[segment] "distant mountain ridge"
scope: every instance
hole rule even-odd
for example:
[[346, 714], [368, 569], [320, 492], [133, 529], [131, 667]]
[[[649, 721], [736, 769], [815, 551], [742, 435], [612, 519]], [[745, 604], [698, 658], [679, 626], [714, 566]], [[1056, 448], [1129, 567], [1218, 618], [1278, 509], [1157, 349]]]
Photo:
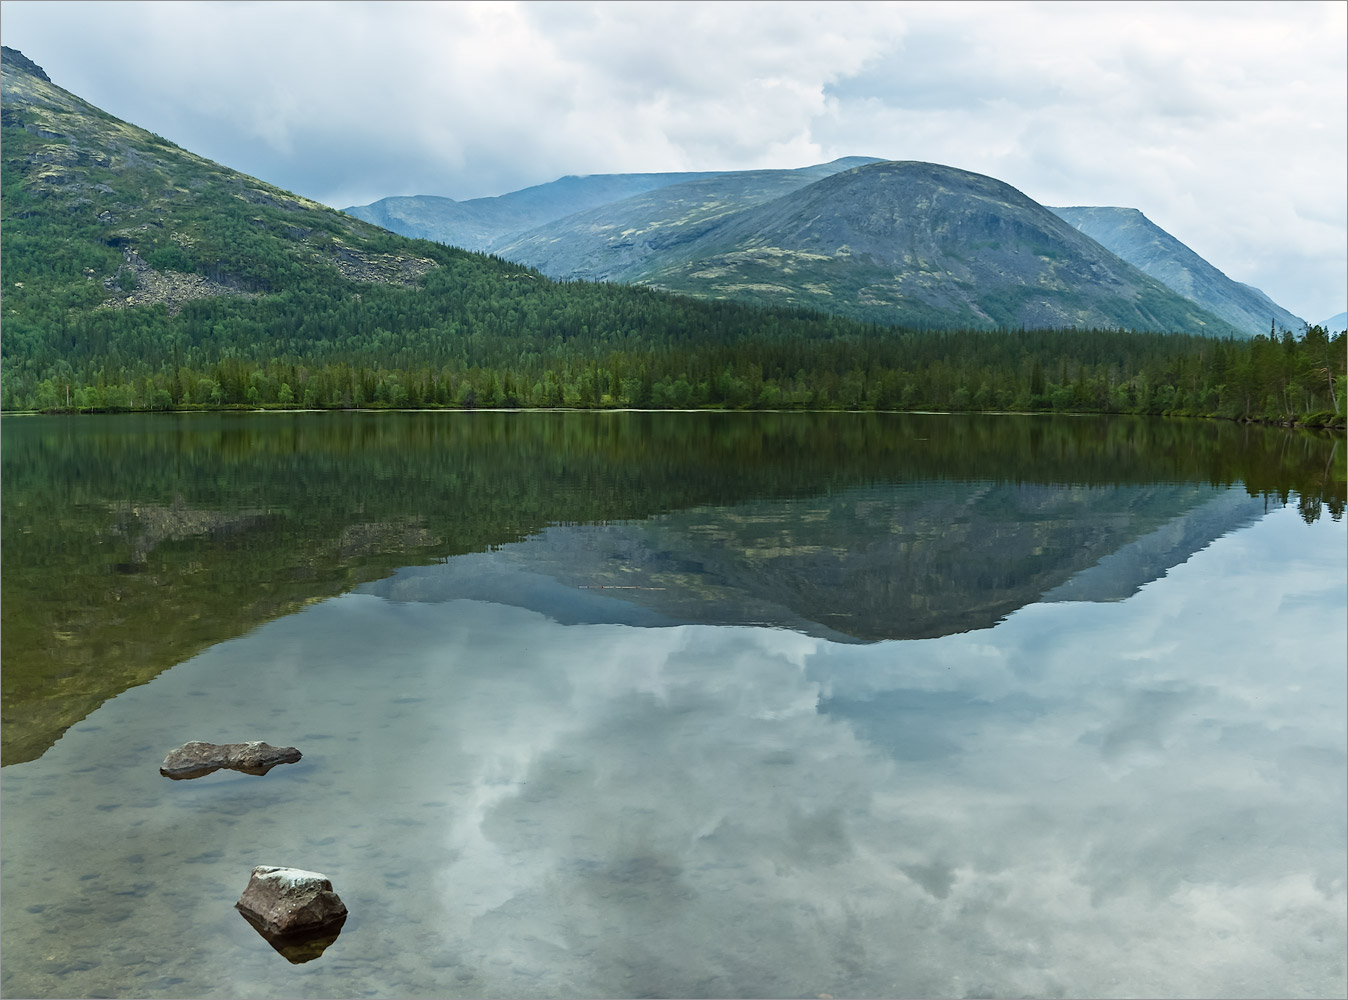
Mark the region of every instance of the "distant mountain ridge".
[[666, 260], [682, 246], [713, 230], [730, 215], [776, 199], [853, 168], [883, 162], [871, 158], [855, 157], [793, 170], [742, 171], [691, 179], [559, 219], [492, 247], [492, 251], [513, 261], [538, 260], [541, 270], [569, 280], [640, 281], [651, 272], [651, 259]]
[[[874, 232], [867, 261], [859, 261], [848, 242], [827, 248], [826, 229], [844, 230], [857, 220], [847, 204], [819, 200], [805, 190], [831, 177], [886, 162], [870, 157], [849, 157], [803, 169], [569, 177], [495, 198], [460, 202], [430, 197], [391, 198], [345, 211], [398, 232], [489, 252], [537, 268], [551, 277], [646, 284], [704, 297], [740, 299], [758, 304], [801, 305], [875, 322], [914, 325], [1093, 325], [1183, 324], [1184, 330], [1252, 336], [1278, 328], [1300, 330], [1305, 322], [1255, 288], [1232, 280], [1133, 208], [1048, 208], [1124, 262], [1193, 305], [1183, 308], [1134, 277], [1121, 284], [1145, 290], [1123, 292], [1126, 303], [1100, 309], [1101, 290], [1090, 287], [1092, 267], [1077, 262], [1078, 285], [1061, 277], [1074, 267], [1047, 266], [1058, 277], [1030, 276], [1023, 259], [1009, 271], [1003, 259], [982, 275], [976, 259], [1003, 240], [981, 235], [962, 248], [942, 239], [941, 258], [962, 260], [964, 267], [939, 268], [933, 258], [918, 263]], [[808, 201], [815, 231], [801, 248], [750, 230], [750, 220], [731, 217], [793, 194]], [[907, 207], [911, 224], [926, 207], [920, 200]], [[1041, 236], [1053, 230], [1041, 220], [1029, 227]], [[1117, 287], [1118, 263], [1103, 268]], [[1008, 256], [1035, 256], [1035, 245]], [[1098, 253], [1085, 253], [1099, 268]], [[925, 164], [931, 171], [956, 169]], [[775, 221], [791, 226], [780, 211]]]
[[1249, 336], [1269, 333], [1272, 328], [1300, 332], [1306, 322], [1277, 304], [1259, 289], [1231, 279], [1169, 233], [1157, 226], [1138, 209], [1113, 207], [1064, 207], [1049, 209], [1120, 257], [1185, 297], [1207, 309]]
[[[55, 84], [23, 54], [0, 46], [0, 262], [6, 279], [0, 361], [0, 410], [100, 412], [232, 408], [545, 408], [987, 410], [1160, 413], [1341, 425], [1337, 351], [1318, 329], [1285, 350], [1262, 341], [1215, 351], [1197, 334], [1236, 331], [1131, 266], [1008, 184], [965, 171], [914, 162], [820, 165], [821, 179], [779, 173], [710, 176], [622, 199], [620, 213], [645, 199], [669, 215], [638, 217], [600, 236], [649, 272], [636, 283], [558, 281], [501, 257], [404, 237], [206, 159], [101, 110]], [[1330, 376], [1297, 381], [1303, 369]]]
[[1050, 326], [1182, 330], [1230, 335], [1237, 330], [1126, 263], [1014, 188], [984, 175], [917, 161], [872, 161], [807, 182], [769, 172], [724, 175], [665, 187], [550, 223], [492, 251], [559, 279], [612, 280], [642, 284], [707, 298], [729, 298], [760, 304], [801, 306], [877, 323], [919, 326], [1019, 327]]
[[[800, 169], [681, 174], [610, 175], [562, 180], [500, 197], [461, 203], [428, 199], [389, 199], [347, 211], [400, 232], [488, 251], [561, 280], [612, 281], [647, 285], [706, 298], [730, 298], [762, 305], [801, 306], [888, 325], [993, 327], [1050, 326], [1164, 329], [1230, 335], [1253, 335], [1247, 323], [1238, 326], [1079, 234], [1042, 206], [999, 180], [941, 165], [852, 157]], [[503, 231], [551, 212], [554, 218], [514, 234]], [[566, 209], [589, 202], [588, 207], [565, 215]], [[924, 219], [937, 206], [941, 219]], [[635, 188], [627, 197], [609, 197]]]
[[869, 157], [850, 157], [793, 171], [731, 171], [610, 174], [562, 177], [558, 180], [497, 196], [462, 201], [430, 195], [388, 197], [364, 206], [351, 206], [342, 211], [406, 236], [430, 239], [475, 251], [492, 251], [523, 233], [562, 218], [676, 184], [740, 174], [769, 173], [800, 176], [799, 186], [833, 172], [875, 160]]
[[[1017, 326], [1117, 327], [1225, 333], [1224, 324], [1195, 308], [1079, 234], [1014, 187], [984, 175], [916, 160], [870, 164], [820, 181], [792, 195], [736, 214], [693, 247], [688, 261], [651, 268], [650, 284], [685, 292], [730, 296], [740, 288], [755, 294], [759, 282], [790, 288], [792, 302], [882, 323], [907, 314], [922, 325]], [[742, 297], [761, 302], [766, 299], [750, 293]]]
[[598, 205], [622, 199], [687, 178], [687, 174], [629, 174], [582, 177], [570, 176], [501, 196], [460, 201], [444, 197], [425, 195], [388, 197], [368, 205], [347, 207], [346, 213], [404, 235], [426, 238], [475, 251], [488, 250], [493, 244], [509, 236]]

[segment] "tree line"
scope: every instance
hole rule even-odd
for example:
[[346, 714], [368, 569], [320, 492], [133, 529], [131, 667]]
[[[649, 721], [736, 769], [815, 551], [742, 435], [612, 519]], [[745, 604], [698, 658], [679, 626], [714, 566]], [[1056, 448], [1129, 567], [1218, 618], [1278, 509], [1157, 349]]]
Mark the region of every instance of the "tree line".
[[285, 408], [677, 408], [1095, 412], [1211, 416], [1240, 420], [1342, 426], [1344, 421], [1344, 337], [1312, 326], [1300, 338], [1289, 333], [1243, 341], [1108, 331], [908, 331], [880, 328], [818, 340], [799, 332], [779, 338], [753, 337], [722, 344], [611, 347], [605, 351], [522, 352], [513, 359], [481, 364], [467, 357], [389, 364], [370, 357], [384, 352], [369, 346], [351, 359], [312, 361], [296, 355], [261, 360], [230, 354], [208, 363], [188, 362], [179, 346], [171, 358], [71, 365], [24, 379], [5, 371], [2, 396], [4, 409], [99, 411], [280, 407]]

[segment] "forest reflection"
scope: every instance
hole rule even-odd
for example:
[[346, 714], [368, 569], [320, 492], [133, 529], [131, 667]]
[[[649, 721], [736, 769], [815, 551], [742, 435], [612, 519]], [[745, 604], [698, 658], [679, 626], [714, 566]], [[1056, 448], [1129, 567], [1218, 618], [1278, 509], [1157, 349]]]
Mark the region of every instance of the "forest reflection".
[[[559, 618], [647, 614], [651, 624], [685, 621], [766, 623], [841, 639], [911, 638], [987, 627], [1015, 608], [1051, 592], [1055, 599], [1115, 599], [1269, 504], [1298, 503], [1304, 519], [1342, 515], [1345, 497], [1344, 451], [1332, 436], [1220, 422], [1117, 418], [894, 414], [476, 413], [204, 414], [8, 419], [3, 424], [3, 595], [3, 763], [32, 759], [102, 701], [208, 647], [318, 600], [368, 584], [412, 600], [473, 596], [489, 586]], [[1121, 551], [1129, 567], [1082, 584], [1084, 572]], [[579, 601], [604, 586], [625, 587], [622, 603]], [[524, 574], [554, 589], [525, 599]]]

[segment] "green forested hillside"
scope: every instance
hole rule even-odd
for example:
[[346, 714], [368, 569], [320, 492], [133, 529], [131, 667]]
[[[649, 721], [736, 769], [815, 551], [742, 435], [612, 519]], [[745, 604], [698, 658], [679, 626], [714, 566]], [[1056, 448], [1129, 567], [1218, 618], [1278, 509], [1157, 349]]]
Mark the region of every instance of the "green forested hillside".
[[90, 406], [154, 403], [152, 393], [102, 398], [108, 386], [169, 385], [173, 403], [192, 399], [197, 380], [182, 385], [183, 370], [199, 376], [223, 363], [266, 364], [274, 361], [398, 369], [495, 367], [534, 372], [559, 362], [586, 362], [632, 346], [654, 350], [696, 343], [723, 343], [744, 335], [824, 338], [860, 329], [812, 316], [705, 306], [637, 289], [549, 282], [535, 272], [491, 258], [400, 237], [193, 155], [163, 139], [110, 116], [51, 83], [24, 56], [6, 48], [3, 63], [4, 406], [48, 405], [43, 382], [84, 394]]
[[198, 157], [168, 141], [115, 118], [56, 86], [21, 53], [3, 50], [3, 158], [0, 406], [6, 409], [155, 409], [227, 406], [692, 406], [916, 409], [1071, 409], [1193, 413], [1280, 420], [1337, 412], [1342, 407], [1343, 343], [1314, 331], [1304, 340], [1237, 342], [1199, 337], [1105, 331], [914, 331], [847, 320], [803, 309], [766, 309], [686, 299], [644, 288], [549, 279], [504, 260], [403, 238]]

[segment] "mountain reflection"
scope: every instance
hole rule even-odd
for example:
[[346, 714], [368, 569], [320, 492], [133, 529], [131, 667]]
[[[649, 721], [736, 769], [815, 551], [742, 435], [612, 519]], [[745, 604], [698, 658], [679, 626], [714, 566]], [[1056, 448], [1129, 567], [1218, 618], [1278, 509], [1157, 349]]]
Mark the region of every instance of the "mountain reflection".
[[1296, 495], [1306, 519], [1343, 512], [1343, 454], [1328, 437], [1215, 422], [889, 414], [355, 413], [349, 414], [242, 414], [10, 419], [3, 424], [3, 595], [3, 763], [32, 759], [102, 701], [213, 645], [308, 604], [362, 586], [404, 601], [481, 597], [545, 612], [559, 621], [761, 623], [840, 640], [928, 637], [986, 627], [1036, 599], [1117, 600], [1213, 539]]
[[407, 568], [360, 591], [402, 601], [488, 600], [538, 611], [564, 623], [772, 625], [838, 641], [932, 638], [992, 626], [1017, 609], [1038, 600], [1120, 600], [1216, 538], [1251, 522], [1264, 512], [1264, 501], [1240, 491], [1186, 484], [1108, 487], [925, 481], [854, 489], [808, 499], [749, 502], [731, 507], [704, 507], [619, 524], [551, 527], [527, 540], [432, 566]]

